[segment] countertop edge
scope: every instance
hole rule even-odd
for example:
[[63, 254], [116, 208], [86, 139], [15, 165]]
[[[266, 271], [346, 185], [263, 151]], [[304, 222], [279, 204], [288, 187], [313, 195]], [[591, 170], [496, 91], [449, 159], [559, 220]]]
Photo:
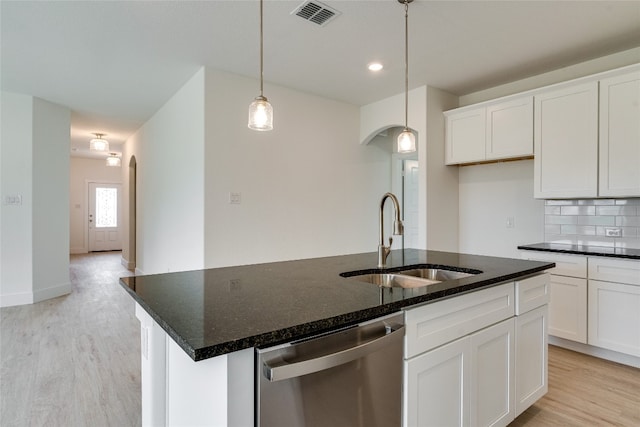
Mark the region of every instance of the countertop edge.
[[609, 252], [605, 252], [601, 249], [592, 246], [587, 249], [578, 249], [573, 245], [566, 245], [566, 248], [560, 247], [544, 247], [543, 244], [533, 244], [529, 245], [521, 245], [516, 248], [522, 250], [566, 254], [603, 257], [627, 259], [636, 260], [640, 260], [640, 254], [613, 253]]
[[262, 348], [281, 344], [348, 327], [380, 317], [398, 312], [409, 307], [417, 306], [432, 303], [458, 295], [468, 293], [541, 272], [553, 267], [554, 263], [547, 264], [504, 275], [476, 281], [459, 286], [405, 300], [397, 301], [378, 306], [343, 314], [329, 318], [275, 330], [253, 336], [249, 336], [202, 348], [196, 349], [190, 345], [158, 315], [125, 283], [126, 276], [120, 279], [119, 283], [133, 298], [187, 354], [195, 362], [249, 348]]

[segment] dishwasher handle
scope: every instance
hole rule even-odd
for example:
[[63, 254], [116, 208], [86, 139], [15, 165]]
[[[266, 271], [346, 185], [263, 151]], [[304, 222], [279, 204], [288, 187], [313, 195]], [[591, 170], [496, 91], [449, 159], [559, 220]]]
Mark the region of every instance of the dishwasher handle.
[[341, 351], [316, 358], [301, 361], [274, 367], [269, 366], [265, 361], [263, 365], [263, 372], [266, 378], [272, 382], [293, 378], [332, 368], [352, 361], [374, 352], [399, 340], [403, 340], [405, 326], [401, 326], [396, 329], [378, 338], [359, 345]]

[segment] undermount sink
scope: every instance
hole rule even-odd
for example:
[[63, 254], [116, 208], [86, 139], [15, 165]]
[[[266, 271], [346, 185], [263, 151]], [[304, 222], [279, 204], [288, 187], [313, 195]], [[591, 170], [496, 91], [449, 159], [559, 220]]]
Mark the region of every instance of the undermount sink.
[[434, 281], [444, 281], [458, 279], [471, 276], [475, 274], [470, 273], [450, 270], [427, 268], [420, 268], [418, 269], [414, 269], [402, 271], [397, 274], [399, 274], [421, 278], [428, 279]]
[[421, 287], [436, 283], [440, 283], [442, 280], [431, 280], [402, 274], [382, 273], [374, 273], [372, 274], [368, 274], [353, 276], [350, 279], [374, 284], [383, 287], [391, 287], [412, 288]]
[[450, 280], [460, 279], [480, 273], [480, 271], [466, 272], [434, 268], [413, 268], [411, 269], [389, 273], [368, 273], [362, 274], [342, 273], [341, 276], [357, 281], [374, 284], [380, 287], [391, 288], [420, 288]]

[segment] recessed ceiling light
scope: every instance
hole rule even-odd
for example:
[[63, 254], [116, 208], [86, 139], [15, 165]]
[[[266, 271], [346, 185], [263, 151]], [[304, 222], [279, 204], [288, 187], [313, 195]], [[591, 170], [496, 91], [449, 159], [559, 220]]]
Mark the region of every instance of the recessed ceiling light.
[[368, 64], [368, 69], [371, 71], [379, 71], [383, 69], [383, 65], [381, 63], [375, 62], [371, 62], [373, 63]]

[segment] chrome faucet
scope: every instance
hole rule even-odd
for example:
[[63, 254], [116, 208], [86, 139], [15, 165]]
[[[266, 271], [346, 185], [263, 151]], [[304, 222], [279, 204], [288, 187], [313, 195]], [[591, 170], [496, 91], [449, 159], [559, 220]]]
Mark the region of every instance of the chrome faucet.
[[394, 229], [392, 234], [399, 235], [403, 235], [404, 227], [401, 219], [399, 202], [397, 198], [394, 194], [387, 192], [382, 198], [380, 203], [379, 218], [379, 234], [378, 257], [378, 268], [385, 268], [387, 258], [390, 253], [393, 240], [391, 236], [389, 238], [389, 246], [384, 246], [384, 206], [387, 198], [391, 198], [394, 206], [395, 214], [395, 219], [393, 225]]

